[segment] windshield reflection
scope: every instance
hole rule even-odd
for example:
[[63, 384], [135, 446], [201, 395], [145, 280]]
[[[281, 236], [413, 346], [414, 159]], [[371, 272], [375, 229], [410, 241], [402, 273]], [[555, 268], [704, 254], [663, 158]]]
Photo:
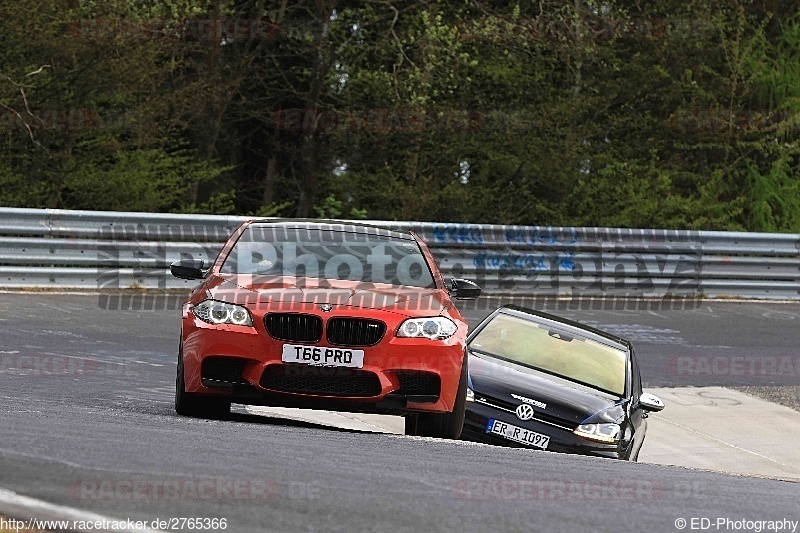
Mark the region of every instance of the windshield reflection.
[[469, 345], [470, 349], [517, 363], [587, 385], [600, 390], [621, 396], [625, 393], [627, 353], [614, 347], [577, 335], [574, 329], [559, 329], [557, 324], [549, 326], [502, 313], [496, 316], [478, 333]]

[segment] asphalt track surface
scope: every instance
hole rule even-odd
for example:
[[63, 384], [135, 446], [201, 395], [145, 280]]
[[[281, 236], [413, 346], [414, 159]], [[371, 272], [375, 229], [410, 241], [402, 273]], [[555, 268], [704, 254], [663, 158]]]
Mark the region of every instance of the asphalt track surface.
[[[179, 320], [177, 310], [111, 310], [95, 295], [7, 294], [0, 294], [0, 487], [62, 505], [85, 509], [113, 517], [145, 520], [185, 517], [226, 518], [229, 531], [676, 531], [677, 519], [800, 520], [800, 484], [667, 467], [438, 440], [341, 430], [238, 412], [226, 422], [176, 417], [172, 407]], [[797, 354], [800, 305], [720, 302], [689, 309], [611, 310], [583, 308], [556, 312], [626, 334], [636, 343], [646, 382], [652, 386], [723, 384], [743, 379], [738, 375], [678, 375], [669, 361], [678, 356], [747, 355], [751, 357], [777, 357]], [[472, 324], [490, 311], [491, 301], [464, 312]]]

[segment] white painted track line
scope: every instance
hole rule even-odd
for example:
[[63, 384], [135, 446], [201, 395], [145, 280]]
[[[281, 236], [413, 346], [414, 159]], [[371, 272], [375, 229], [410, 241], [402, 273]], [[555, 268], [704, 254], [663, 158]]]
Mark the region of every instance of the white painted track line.
[[646, 440], [639, 457], [640, 462], [700, 468], [732, 473], [756, 475], [800, 481], [800, 448], [796, 445], [800, 434], [800, 412], [774, 403], [723, 387], [684, 387], [686, 388], [648, 389], [666, 402], [665, 411], [650, 415]]
[[[54, 504], [19, 494], [12, 491], [0, 488], [0, 513], [7, 516], [23, 520], [33, 518], [40, 520], [102, 523], [121, 522], [125, 519], [112, 518], [84, 510]], [[116, 532], [160, 533], [161, 530], [120, 528], [112, 530]], [[92, 528], [82, 529], [78, 528], [71, 531], [83, 531], [96, 533], [97, 529]]]
[[392, 416], [360, 413], [338, 412], [316, 410], [255, 406], [247, 406], [246, 408], [250, 413], [272, 417], [289, 419], [344, 429], [369, 432], [404, 434], [404, 419], [399, 416]]

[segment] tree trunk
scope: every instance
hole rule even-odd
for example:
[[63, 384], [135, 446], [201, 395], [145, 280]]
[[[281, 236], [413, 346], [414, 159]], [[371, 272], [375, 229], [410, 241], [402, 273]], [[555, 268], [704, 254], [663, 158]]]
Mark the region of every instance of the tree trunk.
[[268, 158], [264, 181], [264, 188], [262, 204], [266, 207], [272, 204], [274, 200], [274, 182], [277, 163], [277, 158], [274, 152]]
[[[201, 124], [201, 134], [199, 157], [205, 161], [209, 161], [213, 157], [218, 131], [218, 117], [220, 113], [218, 103], [212, 100], [205, 103], [205, 107]], [[222, 38], [220, 25], [215, 23], [211, 25], [215, 34], [208, 39], [207, 60], [207, 74], [212, 81], [219, 81], [219, 49]], [[190, 201], [191, 205], [197, 205], [199, 194], [199, 181], [191, 183], [190, 194]], [[212, 5], [211, 20], [215, 22], [220, 20], [220, 4], [215, 1]]]
[[317, 115], [321, 99], [325, 86], [325, 80], [330, 67], [329, 48], [331, 15], [337, 4], [335, 0], [328, 4], [323, 0], [317, 0], [317, 15], [320, 25], [319, 33], [315, 40], [316, 44], [309, 88], [303, 115], [303, 138], [300, 152], [301, 158], [300, 172], [301, 184], [300, 194], [296, 213], [299, 218], [306, 218], [310, 216], [317, 190], [319, 177], [318, 172], [316, 155], [318, 142], [317, 123]]

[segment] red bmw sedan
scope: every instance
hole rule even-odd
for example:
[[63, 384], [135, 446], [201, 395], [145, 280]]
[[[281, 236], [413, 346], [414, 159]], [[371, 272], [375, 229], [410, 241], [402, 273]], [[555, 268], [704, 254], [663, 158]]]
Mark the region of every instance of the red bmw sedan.
[[361, 224], [299, 220], [254, 220], [243, 223], [232, 235], [208, 270], [199, 259], [183, 259], [170, 265], [172, 274], [179, 278], [204, 280], [183, 305], [181, 337], [177, 367], [175, 409], [179, 415], [217, 418], [228, 414], [232, 403], [405, 415], [407, 434], [457, 439], [464, 423], [467, 382], [466, 338], [468, 326], [450, 299], [477, 299], [481, 288], [466, 279], [443, 279], [428, 248], [415, 234]]

